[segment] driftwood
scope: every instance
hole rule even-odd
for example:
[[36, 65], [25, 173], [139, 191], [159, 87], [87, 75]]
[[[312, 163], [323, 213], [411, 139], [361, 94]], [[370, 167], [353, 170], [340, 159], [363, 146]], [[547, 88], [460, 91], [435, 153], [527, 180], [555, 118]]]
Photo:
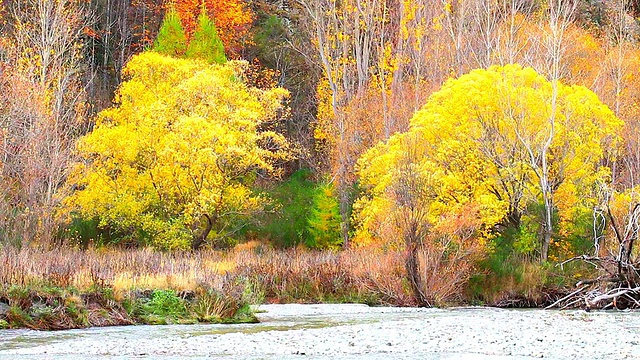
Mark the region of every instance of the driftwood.
[[[581, 307], [588, 310], [593, 309], [615, 309], [640, 308], [640, 260], [634, 254], [634, 248], [640, 232], [640, 204], [634, 204], [621, 221], [615, 217], [607, 206], [594, 210], [594, 218], [605, 222], [600, 229], [604, 233], [604, 224], [608, 224], [617, 243], [617, 251], [602, 255], [601, 243], [605, 237], [596, 233], [594, 245], [595, 254], [578, 256], [567, 260], [556, 266], [562, 267], [570, 262], [579, 261], [592, 265], [601, 275], [595, 278], [581, 280], [575, 285], [577, 289], [569, 294], [557, 300], [544, 309], [556, 308], [561, 309]], [[594, 222], [594, 231], [596, 227]]]
[[[586, 303], [589, 308], [595, 308], [602, 302], [608, 300], [615, 300], [623, 296], [628, 294], [635, 295], [640, 291], [640, 287], [633, 288], [619, 288], [610, 290], [605, 294], [599, 295], [591, 299], [585, 299]], [[636, 299], [633, 301], [637, 303]]]
[[569, 299], [570, 299], [579, 294], [587, 288], [586, 286], [585, 286], [558, 300], [545, 308], [546, 309], [550, 309], [555, 307], [559, 304]]

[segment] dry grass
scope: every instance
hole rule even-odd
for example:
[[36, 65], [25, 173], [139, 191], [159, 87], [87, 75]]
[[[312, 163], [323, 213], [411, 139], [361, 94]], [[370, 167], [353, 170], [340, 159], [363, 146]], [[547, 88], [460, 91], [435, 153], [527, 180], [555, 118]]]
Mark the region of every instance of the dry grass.
[[[154, 291], [168, 290], [187, 301], [190, 313], [198, 321], [224, 321], [251, 303], [286, 303], [353, 302], [377, 305], [415, 306], [417, 302], [407, 280], [405, 266], [406, 252], [371, 248], [335, 252], [298, 249], [276, 250], [261, 244], [250, 244], [225, 252], [210, 251], [177, 253], [166, 253], [145, 249], [92, 249], [84, 251], [70, 248], [63, 248], [47, 251], [27, 247], [19, 251], [9, 247], [0, 248], [0, 301], [8, 304], [15, 310], [4, 319], [16, 327], [45, 328], [49, 329], [134, 323], [147, 320], [135, 312], [136, 306], [125, 308], [127, 304], [144, 304]], [[438, 306], [469, 301], [468, 280], [475, 269], [476, 257], [468, 247], [459, 247], [460, 251], [445, 252], [440, 248], [426, 247], [418, 254], [425, 294]], [[514, 275], [501, 277], [498, 288], [485, 294], [484, 303], [504, 305], [536, 305], [528, 300], [540, 297], [545, 277], [544, 270], [537, 264], [524, 264], [518, 273], [525, 274], [520, 278]], [[46, 304], [51, 314], [34, 314], [34, 304], [48, 298]]]
[[258, 254], [246, 252], [235, 253], [236, 267], [236, 274], [244, 278], [249, 278], [263, 291], [267, 301], [272, 302], [362, 302], [374, 304], [386, 304], [404, 306], [414, 304], [413, 299], [403, 285], [405, 281], [403, 255], [399, 252], [385, 252], [368, 249], [337, 252], [325, 251], [321, 252], [292, 249], [287, 251], [264, 250]]
[[136, 289], [162, 289], [191, 290], [202, 284], [218, 285], [225, 278], [219, 267], [211, 265], [221, 260], [221, 255], [214, 253], [197, 253], [170, 254], [146, 250], [90, 250], [84, 251], [67, 248], [44, 251], [36, 249], [24, 248], [20, 251], [10, 248], [2, 248], [0, 252], [0, 286], [15, 285], [25, 287], [44, 284], [63, 288], [74, 287], [80, 290], [85, 290], [93, 286], [109, 287], [118, 292]]
[[19, 251], [11, 248], [0, 249], [0, 288], [7, 288], [13, 285], [26, 288], [43, 285], [64, 288], [73, 287], [82, 292], [94, 287], [111, 288], [116, 299], [134, 290], [157, 289], [169, 289], [179, 291], [198, 291], [202, 289], [214, 290], [223, 294], [239, 286], [252, 293], [256, 301], [265, 300], [269, 302], [363, 302], [375, 304], [413, 305], [413, 300], [405, 286], [403, 255], [400, 251], [353, 250], [341, 252], [320, 252], [297, 249], [285, 250], [274, 250], [265, 246], [253, 244], [227, 252], [206, 251], [195, 253], [164, 253], [146, 249], [138, 250], [92, 249], [84, 251], [70, 248], [64, 248], [47, 251], [25, 248]]

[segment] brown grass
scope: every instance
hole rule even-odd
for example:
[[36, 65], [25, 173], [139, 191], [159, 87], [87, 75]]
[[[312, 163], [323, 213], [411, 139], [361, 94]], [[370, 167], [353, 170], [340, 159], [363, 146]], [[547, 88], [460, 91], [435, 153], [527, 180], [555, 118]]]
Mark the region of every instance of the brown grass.
[[404, 286], [404, 273], [403, 254], [393, 251], [385, 252], [368, 249], [337, 252], [322, 252], [293, 249], [284, 251], [266, 250], [259, 254], [243, 252], [235, 253], [236, 265], [236, 274], [242, 277], [251, 279], [261, 288], [268, 302], [361, 302], [405, 306], [415, 304], [408, 291]]
[[[405, 268], [406, 254], [400, 250], [383, 250], [375, 248], [357, 249], [337, 252], [327, 251], [310, 251], [302, 249], [276, 250], [262, 244], [250, 244], [225, 252], [210, 251], [175, 253], [166, 253], [145, 249], [83, 249], [63, 248], [47, 251], [28, 247], [18, 250], [8, 247], [0, 248], [0, 301], [12, 306], [12, 311], [5, 318], [12, 326], [51, 329], [137, 323], [141, 318], [125, 306], [148, 297], [155, 290], [174, 290], [177, 295], [188, 300], [197, 321], [223, 321], [247, 303], [284, 303], [353, 302], [376, 305], [415, 306], [417, 302], [408, 284]], [[476, 271], [477, 255], [467, 247], [458, 247], [460, 251], [444, 252], [441, 248], [425, 247], [418, 253], [424, 290], [434, 305], [443, 306], [470, 302], [469, 277]], [[479, 285], [487, 287], [481, 299], [484, 303], [502, 306], [530, 306], [542, 303], [546, 273], [538, 263], [525, 263], [508, 276], [490, 277]], [[36, 303], [49, 306], [50, 314], [33, 316]], [[81, 311], [70, 311], [74, 308], [85, 309]]]
[[200, 282], [216, 286], [224, 277], [217, 269], [207, 265], [211, 259], [221, 259], [221, 255], [214, 253], [197, 253], [170, 254], [146, 250], [90, 250], [84, 251], [67, 248], [63, 248], [47, 251], [28, 248], [18, 250], [3, 247], [0, 251], [0, 286], [15, 285], [25, 287], [42, 284], [64, 288], [72, 286], [82, 291], [94, 286], [114, 288], [115, 292], [149, 288], [184, 290], [194, 289]]
[[229, 252], [204, 251], [196, 253], [164, 253], [147, 249], [135, 250], [98, 249], [82, 250], [63, 248], [47, 251], [29, 248], [17, 250], [8, 247], [0, 249], [0, 288], [7, 288], [13, 285], [25, 288], [44, 285], [64, 288], [73, 287], [82, 292], [96, 286], [112, 289], [117, 299], [132, 291], [148, 289], [170, 289], [178, 291], [197, 291], [203, 288], [224, 293], [235, 286], [241, 286], [254, 294], [256, 301], [279, 302], [364, 302], [374, 304], [413, 305], [413, 300], [405, 286], [403, 254], [397, 251], [355, 250], [340, 252], [322, 252], [297, 249], [285, 250], [274, 250], [264, 246], [246, 246]]

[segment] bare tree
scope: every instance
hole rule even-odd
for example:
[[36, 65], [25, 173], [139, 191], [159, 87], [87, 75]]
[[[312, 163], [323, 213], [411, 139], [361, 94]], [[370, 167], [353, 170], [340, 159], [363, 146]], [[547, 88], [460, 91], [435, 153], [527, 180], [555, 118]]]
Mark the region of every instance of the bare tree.
[[5, 187], [5, 195], [10, 194], [10, 206], [23, 224], [22, 237], [26, 240], [39, 239], [47, 242], [55, 234], [54, 211], [59, 201], [58, 190], [65, 179], [74, 146], [74, 140], [85, 130], [83, 85], [81, 81], [84, 69], [82, 53], [83, 32], [89, 18], [85, 3], [78, 0], [26, 0], [12, 3], [10, 10], [12, 24], [10, 40], [14, 48], [8, 62], [9, 71], [3, 74], [5, 82], [0, 101], [0, 127], [4, 128], [3, 153], [4, 162], [2, 177]]
[[420, 150], [420, 145], [417, 138], [408, 138], [407, 150], [395, 172], [393, 184], [390, 189], [391, 197], [394, 201], [394, 210], [397, 226], [404, 241], [406, 254], [405, 263], [405, 272], [418, 306], [432, 306], [432, 299], [428, 299], [420, 269], [419, 254], [430, 233], [432, 226], [429, 220], [430, 203], [436, 198], [436, 191], [427, 174], [423, 174], [419, 171], [417, 162], [424, 157]]
[[[332, 113], [329, 125], [333, 133], [332, 140], [335, 143], [330, 151], [333, 165], [333, 176], [337, 184], [342, 222], [342, 235], [345, 247], [349, 245], [350, 215], [354, 178], [353, 169], [361, 150], [355, 150], [353, 140], [358, 138], [350, 131], [349, 115], [343, 110], [351, 100], [365, 95], [372, 76], [372, 68], [380, 58], [380, 52], [384, 51], [386, 39], [385, 20], [387, 13], [387, 2], [383, 0], [351, 1], [339, 2], [328, 0], [296, 0], [297, 4], [303, 11], [308, 22], [306, 29], [314, 45], [320, 68], [330, 88]], [[385, 123], [386, 135], [391, 133], [389, 125]]]
[[547, 22], [542, 24], [540, 30], [543, 35], [541, 39], [540, 47], [533, 48], [537, 51], [543, 50], [546, 55], [542, 61], [534, 65], [540, 73], [545, 74], [552, 85], [552, 91], [549, 106], [548, 122], [544, 139], [541, 143], [535, 142], [524, 136], [518, 135], [521, 142], [528, 152], [530, 165], [538, 178], [543, 205], [543, 217], [541, 243], [541, 260], [547, 261], [549, 247], [553, 234], [554, 191], [559, 185], [551, 173], [550, 155], [549, 151], [556, 136], [556, 125], [558, 109], [559, 82], [564, 76], [566, 69], [564, 60], [566, 55], [566, 31], [572, 23], [578, 1], [570, 0], [549, 0], [547, 7]]

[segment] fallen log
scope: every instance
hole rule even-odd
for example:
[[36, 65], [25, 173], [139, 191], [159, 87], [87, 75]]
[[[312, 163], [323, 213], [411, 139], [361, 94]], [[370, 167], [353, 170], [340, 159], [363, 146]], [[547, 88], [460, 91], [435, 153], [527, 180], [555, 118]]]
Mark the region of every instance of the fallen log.
[[[592, 299], [585, 299], [588, 308], [594, 308], [601, 302], [607, 300], [615, 300], [620, 297], [624, 295], [629, 295], [627, 294], [632, 293], [637, 294], [640, 290], [640, 286], [633, 288], [619, 288], [611, 290], [605, 294], [599, 295]], [[615, 307], [615, 302], [614, 305]]]

